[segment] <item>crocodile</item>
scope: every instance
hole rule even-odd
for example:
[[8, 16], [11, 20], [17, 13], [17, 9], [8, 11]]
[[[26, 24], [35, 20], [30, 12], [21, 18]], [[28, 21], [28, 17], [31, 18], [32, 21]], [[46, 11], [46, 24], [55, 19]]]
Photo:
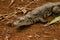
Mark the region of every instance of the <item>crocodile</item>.
[[55, 14], [55, 15], [59, 13], [60, 13], [60, 2], [56, 2], [52, 3], [53, 2], [49, 2], [47, 3], [35, 8], [35, 9], [30, 12], [29, 12], [25, 15], [21, 17], [18, 17], [16, 21], [15, 21], [10, 25], [16, 26], [20, 26], [18, 27], [23, 26], [31, 25], [38, 22], [46, 23], [47, 22], [46, 18], [53, 14]]

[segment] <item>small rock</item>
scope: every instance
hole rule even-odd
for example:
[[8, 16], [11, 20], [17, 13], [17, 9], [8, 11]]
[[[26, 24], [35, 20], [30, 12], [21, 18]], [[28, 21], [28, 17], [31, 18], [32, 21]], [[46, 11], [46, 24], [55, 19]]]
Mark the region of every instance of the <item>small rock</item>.
[[27, 37], [31, 38], [34, 36], [31, 35]]
[[53, 40], [57, 40], [59, 39], [55, 39]]

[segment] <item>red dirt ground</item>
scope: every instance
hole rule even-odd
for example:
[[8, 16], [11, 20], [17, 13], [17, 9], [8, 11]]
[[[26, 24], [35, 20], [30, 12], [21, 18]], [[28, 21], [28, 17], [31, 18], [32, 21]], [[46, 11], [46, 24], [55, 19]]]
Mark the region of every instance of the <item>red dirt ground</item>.
[[[21, 28], [17, 27], [19, 28], [11, 27], [7, 26], [6, 24], [8, 21], [8, 19], [6, 19], [6, 20], [0, 23], [0, 40], [60, 40], [60, 23], [58, 21], [57, 23], [52, 25], [53, 26], [44, 27], [43, 25], [45, 24], [38, 23], [27, 27], [22, 29], [23, 30], [18, 30]], [[13, 6], [12, 4], [10, 8], [9, 5], [9, 4], [11, 0], [0, 0], [0, 13], [1, 15], [0, 16], [6, 14], [10, 15], [9, 14], [9, 13], [14, 11], [15, 9], [15, 7], [22, 7], [29, 3], [30, 2], [34, 0], [15, 0], [13, 4]], [[60, 0], [38, 0], [36, 1], [38, 2], [34, 3], [27, 8], [33, 8], [34, 9], [36, 7], [48, 2], [59, 2]], [[13, 20], [14, 18], [16, 21], [15, 17], [12, 17], [12, 19], [11, 17], [9, 21]], [[19, 16], [23, 16], [23, 14], [19, 14], [21, 15], [16, 15]], [[48, 19], [49, 20], [53, 19], [52, 18], [52, 17]]]

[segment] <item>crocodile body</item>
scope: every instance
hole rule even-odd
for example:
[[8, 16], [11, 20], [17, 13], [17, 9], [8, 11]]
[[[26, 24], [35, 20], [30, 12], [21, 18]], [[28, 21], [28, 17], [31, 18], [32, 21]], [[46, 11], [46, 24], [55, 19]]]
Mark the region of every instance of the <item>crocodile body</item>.
[[[60, 2], [55, 2], [57, 3], [47, 3], [41, 6], [36, 8], [30, 12], [28, 12], [25, 16], [19, 17], [18, 17], [16, 21], [12, 23], [13, 25], [18, 26], [25, 26], [33, 24], [37, 22], [44, 22], [42, 23], [48, 22], [44, 19], [46, 18], [52, 14], [55, 13], [59, 13], [60, 12], [59, 9], [60, 11], [59, 6], [60, 8], [59, 4], [60, 6]], [[57, 9], [57, 10], [56, 11], [56, 9]]]

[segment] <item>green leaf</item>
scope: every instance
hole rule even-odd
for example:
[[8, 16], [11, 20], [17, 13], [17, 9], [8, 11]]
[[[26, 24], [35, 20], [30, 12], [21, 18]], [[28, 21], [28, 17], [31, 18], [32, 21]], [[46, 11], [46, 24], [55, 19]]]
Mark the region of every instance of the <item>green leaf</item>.
[[60, 20], [60, 16], [57, 17], [53, 19], [53, 20], [43, 26], [48, 26], [55, 23]]
[[50, 22], [49, 24], [51, 24], [55, 23], [60, 20], [60, 16], [59, 16], [55, 18], [51, 21]]

